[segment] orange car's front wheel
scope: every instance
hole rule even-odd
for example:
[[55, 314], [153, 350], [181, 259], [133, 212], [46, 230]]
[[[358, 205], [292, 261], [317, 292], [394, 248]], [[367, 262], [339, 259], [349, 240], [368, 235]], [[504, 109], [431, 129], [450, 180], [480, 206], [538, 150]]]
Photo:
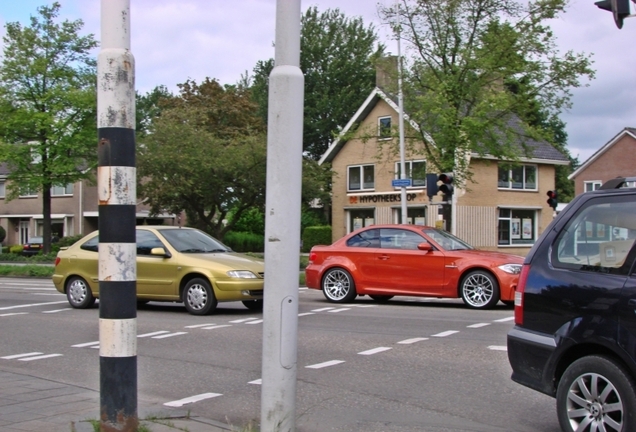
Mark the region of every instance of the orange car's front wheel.
[[322, 289], [325, 296], [330, 302], [341, 303], [351, 302], [357, 295], [353, 278], [349, 272], [341, 268], [332, 268], [325, 273], [322, 279]]

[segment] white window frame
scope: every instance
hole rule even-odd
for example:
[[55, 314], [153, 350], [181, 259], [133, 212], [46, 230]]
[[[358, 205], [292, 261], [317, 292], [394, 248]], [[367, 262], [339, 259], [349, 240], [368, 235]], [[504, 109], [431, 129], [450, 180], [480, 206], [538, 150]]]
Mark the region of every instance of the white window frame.
[[[499, 190], [524, 191], [537, 191], [539, 182], [538, 175], [539, 174], [538, 165], [534, 164], [525, 164], [512, 168], [508, 168], [508, 186], [506, 187], [499, 185], [499, 172], [502, 168], [498, 167], [497, 186]], [[512, 171], [519, 168], [523, 168], [523, 183], [521, 188], [514, 188], [512, 178]], [[526, 167], [530, 167], [534, 168], [535, 174], [534, 188], [530, 188], [526, 187]]]
[[[415, 160], [405, 161], [405, 165], [407, 177], [411, 180], [411, 186], [407, 189], [420, 189], [426, 187], [426, 160], [422, 159], [423, 160]], [[419, 180], [423, 180], [423, 184], [415, 185], [414, 180], [412, 176], [413, 168], [413, 163], [424, 163], [424, 172], [425, 174], [423, 179], [416, 179]], [[395, 164], [394, 179], [401, 179], [400, 174], [401, 162], [396, 162]], [[398, 187], [394, 189], [399, 189]]]
[[[595, 181], [584, 181], [584, 192], [587, 192], [597, 190], [602, 186], [602, 181], [598, 180], [593, 180]], [[588, 189], [588, 186], [591, 186], [591, 189]]]
[[[73, 183], [69, 183], [64, 186], [55, 186], [51, 187], [51, 196], [53, 197], [66, 196], [73, 196], [74, 190], [74, 185]], [[62, 192], [60, 193], [56, 193], [60, 191]]]
[[38, 193], [33, 191], [29, 189], [30, 190], [25, 190], [20, 192], [19, 198], [33, 198], [38, 196]]
[[6, 196], [6, 182], [4, 179], [0, 179], [0, 198], [5, 198]]
[[[371, 191], [375, 190], [375, 164], [361, 164], [359, 165], [352, 165], [347, 167], [347, 191], [352, 192], [367, 191]], [[359, 170], [360, 178], [360, 189], [350, 189], [350, 174], [351, 170], [356, 168], [360, 169]], [[364, 174], [364, 167], [373, 167], [373, 187], [365, 187]]]
[[[377, 137], [378, 135], [378, 140], [387, 140], [392, 139], [391, 128], [392, 130], [392, 117], [390, 116], [380, 116], [382, 117], [378, 117], [378, 130]], [[383, 134], [384, 129], [382, 125], [382, 121], [388, 119], [389, 123], [388, 127], [389, 133], [388, 135]]]
[[[531, 208], [511, 207], [501, 206], [497, 208], [497, 247], [532, 247], [538, 238], [538, 226], [540, 215], [540, 211], [536, 208]], [[500, 233], [500, 227], [502, 222], [508, 221], [508, 228], [509, 238], [507, 244], [500, 243], [499, 239]], [[524, 230], [524, 223], [527, 219], [531, 219], [531, 231], [528, 238]], [[514, 212], [521, 212], [533, 212], [532, 218], [515, 217]], [[517, 223], [517, 234], [513, 234], [513, 224]], [[501, 211], [508, 211], [510, 216], [502, 216]]]

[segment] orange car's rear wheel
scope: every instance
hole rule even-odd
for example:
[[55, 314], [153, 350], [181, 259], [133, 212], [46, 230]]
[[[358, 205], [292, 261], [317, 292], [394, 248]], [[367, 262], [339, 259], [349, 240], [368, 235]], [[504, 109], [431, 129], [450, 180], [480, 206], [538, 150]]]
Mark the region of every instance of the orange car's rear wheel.
[[341, 303], [351, 302], [357, 295], [353, 278], [349, 272], [341, 268], [332, 268], [325, 273], [322, 279], [322, 289], [325, 296], [330, 302]]

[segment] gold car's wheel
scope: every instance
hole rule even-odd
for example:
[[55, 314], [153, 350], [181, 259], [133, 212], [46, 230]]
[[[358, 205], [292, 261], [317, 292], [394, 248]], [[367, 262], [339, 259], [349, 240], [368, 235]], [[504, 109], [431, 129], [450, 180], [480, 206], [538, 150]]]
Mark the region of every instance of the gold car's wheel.
[[350, 273], [341, 268], [332, 268], [325, 273], [322, 280], [322, 288], [324, 296], [330, 301], [336, 303], [344, 303], [351, 302], [357, 295], [353, 279]]
[[212, 312], [216, 308], [217, 302], [209, 282], [207, 280], [200, 278], [194, 278], [185, 285], [183, 293], [183, 300], [185, 307], [190, 314], [197, 315], [206, 315]]
[[91, 307], [94, 303], [95, 299], [89, 286], [83, 278], [75, 276], [68, 280], [66, 288], [66, 293], [68, 301], [73, 308], [83, 309]]

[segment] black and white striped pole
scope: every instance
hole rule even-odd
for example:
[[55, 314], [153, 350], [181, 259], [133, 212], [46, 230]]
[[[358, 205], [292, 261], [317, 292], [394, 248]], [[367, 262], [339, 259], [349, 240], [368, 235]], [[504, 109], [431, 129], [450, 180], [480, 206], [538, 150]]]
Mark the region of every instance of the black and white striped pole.
[[137, 396], [136, 248], [135, 228], [136, 220], [135, 99], [134, 76], [134, 59], [130, 49], [130, 0], [101, 0], [101, 47], [97, 63], [98, 170], [99, 260], [98, 270], [99, 278], [100, 401], [100, 432], [119, 431], [132, 432], [138, 429]]

